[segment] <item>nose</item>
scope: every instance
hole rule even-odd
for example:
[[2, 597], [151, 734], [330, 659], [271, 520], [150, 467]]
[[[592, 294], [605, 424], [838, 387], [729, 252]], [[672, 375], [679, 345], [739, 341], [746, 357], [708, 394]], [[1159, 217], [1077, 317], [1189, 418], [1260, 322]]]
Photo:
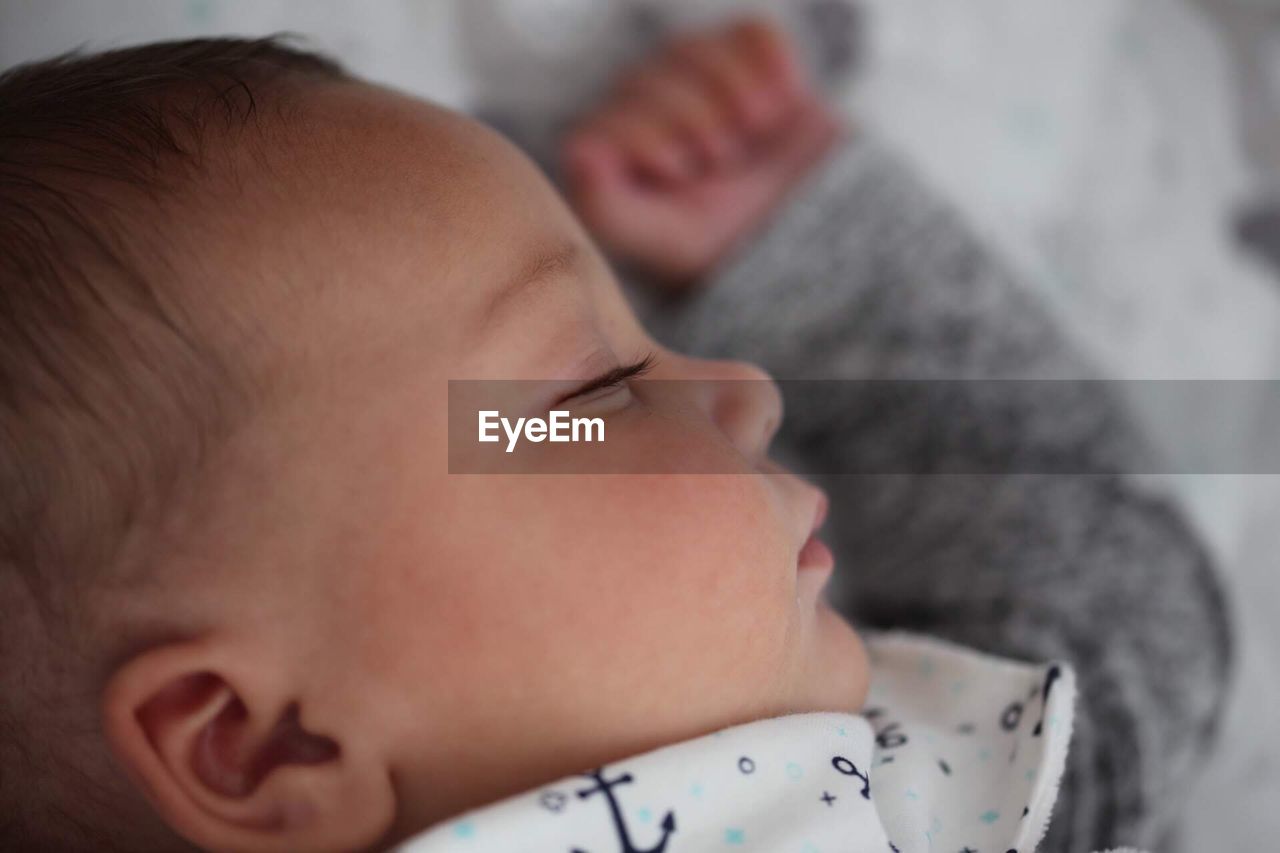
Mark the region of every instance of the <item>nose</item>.
[[783, 401], [779, 388], [767, 371], [749, 362], [722, 360], [699, 360], [698, 371], [707, 382], [706, 400], [711, 418], [728, 437], [737, 450], [751, 460], [763, 458], [782, 421], [783, 413]]

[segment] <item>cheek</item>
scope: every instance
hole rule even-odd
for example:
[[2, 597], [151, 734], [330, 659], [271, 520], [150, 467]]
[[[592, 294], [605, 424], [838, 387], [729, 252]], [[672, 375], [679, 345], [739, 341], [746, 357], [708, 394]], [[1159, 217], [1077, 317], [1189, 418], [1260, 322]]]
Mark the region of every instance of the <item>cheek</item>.
[[581, 541], [590, 545], [584, 553], [609, 552], [611, 564], [593, 573], [633, 597], [654, 597], [670, 593], [679, 596], [664, 607], [664, 613], [699, 612], [713, 618], [717, 605], [758, 605], [787, 593], [793, 579], [782, 570], [788, 547], [785, 528], [763, 479], [748, 475], [654, 475], [640, 478], [619, 478], [603, 493], [581, 505], [582, 512], [599, 520]]
[[778, 711], [792, 678], [799, 633], [793, 544], [766, 478], [748, 475], [599, 476], [571, 477], [515, 476], [449, 477], [417, 524], [405, 524], [389, 569], [384, 566], [357, 616], [366, 645], [363, 655], [392, 689], [415, 696], [410, 705], [428, 707], [438, 738], [459, 743], [478, 731], [505, 730], [506, 715], [518, 713], [524, 729], [578, 731], [585, 743], [623, 740], [636, 750]]
[[753, 707], [769, 703], [785, 671], [796, 628], [794, 555], [765, 481], [753, 476], [713, 475], [595, 478], [568, 499], [573, 508], [550, 522], [566, 539], [552, 570], [559, 578], [539, 605], [560, 615], [542, 628], [549, 652], [576, 661], [578, 681], [566, 688], [582, 696], [608, 684], [612, 689], [598, 699], [625, 699], [629, 710], [645, 717], [718, 713], [720, 709]]

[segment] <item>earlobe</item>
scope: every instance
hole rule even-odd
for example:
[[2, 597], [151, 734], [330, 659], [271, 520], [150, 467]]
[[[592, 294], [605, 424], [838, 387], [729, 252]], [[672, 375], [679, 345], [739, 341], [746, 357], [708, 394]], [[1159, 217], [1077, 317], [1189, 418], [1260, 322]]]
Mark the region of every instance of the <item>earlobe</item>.
[[311, 730], [306, 721], [305, 699], [289, 695], [287, 672], [273, 672], [259, 655], [244, 669], [206, 642], [183, 642], [147, 650], [116, 670], [104, 695], [104, 725], [113, 753], [175, 831], [204, 848], [254, 851], [353, 850], [375, 844], [389, 829], [396, 809], [387, 768], [354, 738]]

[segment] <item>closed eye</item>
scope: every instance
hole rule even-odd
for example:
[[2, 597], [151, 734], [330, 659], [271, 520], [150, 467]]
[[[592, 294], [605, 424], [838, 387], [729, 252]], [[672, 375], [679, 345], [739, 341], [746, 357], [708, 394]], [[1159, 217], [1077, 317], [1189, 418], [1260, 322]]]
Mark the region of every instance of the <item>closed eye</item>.
[[656, 355], [650, 352], [642, 359], [632, 364], [614, 368], [599, 376], [588, 381], [582, 386], [561, 398], [555, 405], [562, 405], [567, 401], [581, 397], [591, 393], [606, 390], [612, 390], [627, 381], [645, 375], [656, 365]]

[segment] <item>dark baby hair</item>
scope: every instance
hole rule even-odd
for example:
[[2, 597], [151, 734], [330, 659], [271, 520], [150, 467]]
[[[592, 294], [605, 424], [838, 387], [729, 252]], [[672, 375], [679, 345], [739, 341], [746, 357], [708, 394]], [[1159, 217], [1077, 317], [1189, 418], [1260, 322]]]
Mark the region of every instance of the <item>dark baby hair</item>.
[[166, 230], [193, 184], [207, 175], [220, 147], [249, 142], [274, 122], [289, 120], [289, 93], [301, 84], [348, 79], [337, 63], [272, 39], [206, 39], [158, 43], [89, 55], [74, 53], [14, 68], [0, 76], [0, 850], [163, 849], [178, 845], [167, 833], [137, 825], [137, 803], [102, 753], [92, 681], [111, 645], [107, 637], [77, 642], [87, 590], [120, 563], [127, 544], [155, 511], [169, 502], [241, 405], [233, 364], [203, 337], [166, 247]]

